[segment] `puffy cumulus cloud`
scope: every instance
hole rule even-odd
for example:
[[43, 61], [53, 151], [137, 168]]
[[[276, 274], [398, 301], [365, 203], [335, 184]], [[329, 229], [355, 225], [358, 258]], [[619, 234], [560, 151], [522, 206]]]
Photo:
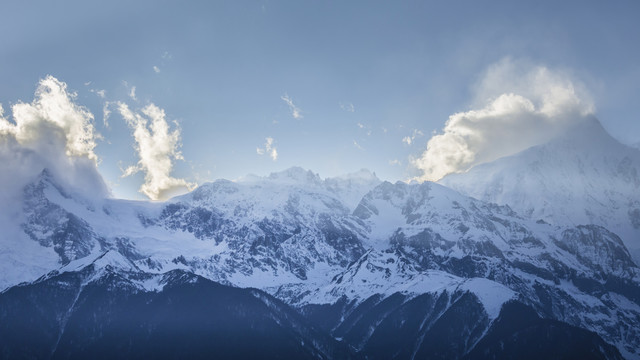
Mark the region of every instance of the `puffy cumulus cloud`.
[[93, 125], [93, 116], [89, 110], [75, 103], [76, 94], [67, 90], [67, 85], [50, 75], [39, 82], [34, 99], [31, 103], [19, 102], [11, 107], [12, 118], [5, 117], [4, 110], [0, 107], [0, 183], [3, 195], [20, 194], [23, 187], [45, 169], [52, 173], [57, 181], [87, 195], [104, 196], [108, 195], [108, 190], [96, 167], [98, 158], [94, 151], [99, 136]]
[[543, 143], [563, 132], [570, 126], [583, 120], [595, 111], [593, 104], [583, 86], [574, 80], [565, 72], [510, 59], [504, 59], [489, 68], [474, 89], [476, 94], [474, 101], [477, 109], [451, 115], [447, 121], [442, 132], [433, 136], [429, 141], [426, 149], [419, 157], [411, 159], [412, 164], [423, 173], [415, 179], [422, 181], [426, 180], [435, 181], [451, 173], [466, 171], [474, 165], [490, 161], [519, 152], [529, 147]]
[[264, 155], [266, 154], [271, 157], [273, 161], [276, 161], [278, 157], [278, 153], [276, 148], [274, 145], [274, 139], [268, 136], [265, 140], [264, 148], [256, 148], [256, 151], [258, 155]]
[[179, 150], [180, 146], [180, 129], [171, 130], [166, 118], [164, 110], [151, 103], [138, 112], [133, 112], [125, 103], [118, 103], [118, 110], [129, 126], [133, 131], [133, 136], [135, 140], [135, 146], [139, 159], [138, 163], [125, 169], [123, 173], [123, 178], [143, 171], [145, 181], [138, 190], [153, 200], [160, 200], [179, 193], [193, 189], [196, 185], [183, 179], [175, 178], [171, 176], [175, 160], [184, 160]]
[[294, 104], [292, 98], [291, 98], [286, 94], [282, 96], [281, 97], [281, 98], [288, 106], [294, 119], [301, 119], [303, 118], [301, 109]]

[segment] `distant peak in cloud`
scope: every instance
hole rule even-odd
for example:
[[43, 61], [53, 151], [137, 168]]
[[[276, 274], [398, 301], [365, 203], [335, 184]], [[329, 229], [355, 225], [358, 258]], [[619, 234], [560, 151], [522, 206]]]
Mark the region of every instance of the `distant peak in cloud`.
[[281, 97], [281, 98], [288, 106], [294, 119], [302, 119], [303, 117], [301, 109], [295, 105], [291, 97], [290, 97], [286, 94], [282, 96]]
[[135, 141], [135, 148], [138, 154], [139, 160], [137, 164], [124, 169], [123, 178], [141, 171], [145, 173], [145, 182], [140, 188], [140, 192], [144, 194], [153, 200], [162, 200], [182, 192], [192, 190], [197, 185], [171, 176], [175, 160], [184, 160], [179, 150], [180, 146], [180, 128], [171, 130], [166, 118], [164, 110], [153, 104], [149, 104], [138, 113], [131, 111], [125, 103], [118, 103], [118, 110], [132, 130]]
[[595, 107], [584, 87], [564, 72], [539, 65], [533, 65], [525, 61], [516, 61], [506, 58], [490, 67], [475, 88], [475, 103], [478, 108], [464, 112], [456, 113], [449, 117], [441, 134], [436, 134], [429, 140], [426, 150], [417, 158], [411, 159], [412, 165], [423, 173], [414, 180], [424, 181], [436, 181], [448, 174], [465, 171], [476, 165], [518, 152], [532, 146], [546, 142], [572, 125], [585, 119], [595, 111]]

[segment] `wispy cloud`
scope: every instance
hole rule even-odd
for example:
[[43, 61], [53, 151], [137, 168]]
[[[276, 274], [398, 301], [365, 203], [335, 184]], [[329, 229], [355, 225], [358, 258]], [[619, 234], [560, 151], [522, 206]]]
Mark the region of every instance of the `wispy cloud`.
[[136, 86], [133, 86], [130, 88], [129, 97], [132, 99], [136, 101], [138, 100], [136, 96]]
[[161, 71], [159, 67], [154, 65], [153, 67], [153, 71], [156, 73], [160, 73]]
[[514, 61], [507, 58], [490, 67], [480, 82], [475, 88], [477, 109], [451, 115], [446, 123], [442, 134], [435, 135], [429, 141], [426, 149], [419, 158], [412, 160], [413, 165], [424, 173], [417, 180], [437, 180], [450, 173], [465, 171], [475, 165], [509, 155], [547, 141], [566, 129], [571, 125], [581, 121], [594, 112], [594, 106], [588, 95], [581, 85], [564, 72], [551, 69], [545, 66], [536, 66], [524, 61]]
[[398, 159], [388, 160], [389, 165], [394, 166], [400, 166], [402, 163]]
[[111, 109], [110, 107], [114, 104], [116, 104], [113, 102], [105, 101], [105, 103], [103, 105], [103, 123], [108, 129], [109, 125], [109, 118], [111, 114]]
[[278, 153], [276, 148], [274, 145], [274, 139], [270, 137], [265, 138], [265, 143], [263, 148], [256, 148], [256, 151], [258, 155], [263, 155], [268, 154], [266, 155], [270, 156], [273, 161], [276, 161], [278, 157]]
[[100, 89], [90, 89], [89, 91], [92, 93], [94, 93], [99, 97], [103, 99], [106, 98], [106, 90]]
[[412, 145], [412, 144], [416, 138], [421, 137], [424, 135], [423, 132], [415, 128], [411, 134], [412, 135], [407, 136], [402, 139], [402, 142], [406, 143], [408, 145]]
[[132, 130], [135, 141], [135, 149], [139, 158], [138, 163], [125, 169], [122, 176], [126, 177], [141, 171], [144, 175], [145, 181], [140, 188], [140, 192], [154, 200], [164, 199], [179, 192], [193, 189], [197, 185], [183, 179], [171, 177], [175, 160], [184, 160], [179, 150], [181, 137], [179, 128], [170, 129], [164, 110], [153, 104], [146, 105], [139, 113], [131, 111], [125, 103], [118, 103], [118, 110]]
[[282, 96], [281, 97], [281, 98], [288, 106], [294, 119], [302, 119], [303, 117], [301, 109], [294, 104], [292, 98], [291, 98], [286, 94]]
[[355, 113], [355, 108], [353, 104], [351, 103], [340, 103], [339, 105], [342, 110], [353, 113], [354, 111]]
[[355, 147], [360, 150], [364, 150], [362, 146], [354, 139], [353, 142], [354, 147]]

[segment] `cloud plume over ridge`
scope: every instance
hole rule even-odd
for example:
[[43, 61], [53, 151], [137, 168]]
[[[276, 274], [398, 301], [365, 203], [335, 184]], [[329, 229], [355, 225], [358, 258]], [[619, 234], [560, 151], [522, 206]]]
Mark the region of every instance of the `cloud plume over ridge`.
[[544, 143], [594, 112], [594, 106], [583, 86], [563, 72], [543, 66], [534, 66], [524, 61], [516, 61], [506, 58], [489, 68], [482, 79], [475, 88], [475, 102], [477, 109], [456, 113], [450, 116], [445, 125], [441, 134], [434, 135], [428, 142], [426, 150], [418, 157], [411, 160], [413, 166], [423, 173], [415, 179], [421, 181], [436, 181], [449, 174], [468, 170], [475, 165], [513, 154], [532, 146]]
[[96, 167], [98, 158], [94, 151], [96, 144], [96, 140], [100, 138], [93, 125], [94, 117], [89, 110], [75, 103], [76, 94], [67, 90], [67, 85], [51, 76], [47, 76], [39, 82], [34, 99], [31, 103], [20, 102], [11, 106], [12, 118], [4, 117], [4, 110], [0, 108], [0, 159], [1, 163], [0, 182], [5, 196], [14, 193], [21, 193], [22, 188], [46, 167], [57, 179], [79, 190], [85, 190], [92, 194], [106, 195], [108, 190]]

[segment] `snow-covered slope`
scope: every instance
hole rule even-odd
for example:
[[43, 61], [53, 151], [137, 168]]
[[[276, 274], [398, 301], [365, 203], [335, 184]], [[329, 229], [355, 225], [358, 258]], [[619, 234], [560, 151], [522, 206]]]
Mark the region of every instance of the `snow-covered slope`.
[[[561, 227], [524, 218], [507, 207], [484, 202], [468, 197], [435, 183], [412, 184], [384, 182], [365, 196], [353, 214], [365, 223], [366, 233], [362, 240], [367, 252], [343, 271], [332, 278], [330, 283], [316, 288], [296, 284], [284, 285], [272, 291], [276, 296], [302, 307], [321, 304], [354, 303], [364, 305], [376, 298], [386, 299], [401, 293], [406, 302], [425, 294], [437, 299], [442, 295], [468, 292], [479, 301], [489, 322], [496, 318], [505, 302], [515, 298], [529, 305], [545, 316], [596, 332], [631, 355], [640, 344], [640, 331], [635, 330], [640, 324], [635, 320], [640, 314], [640, 305], [633, 294], [640, 289], [640, 272], [618, 236], [600, 226]], [[632, 330], [633, 335], [610, 330], [621, 326]], [[347, 319], [352, 309], [345, 307], [338, 317]], [[363, 347], [374, 331], [358, 339]]]
[[570, 129], [566, 133], [546, 144], [533, 147], [515, 155], [477, 166], [465, 173], [450, 175], [442, 179], [439, 183], [481, 200], [510, 206], [515, 211], [529, 218], [559, 225], [579, 225], [594, 224], [603, 226], [620, 236], [636, 261], [640, 261], [640, 150], [622, 144], [608, 135], [596, 118], [591, 118]]
[[[242, 288], [255, 287], [302, 311], [327, 307], [335, 310], [327, 331], [368, 356], [384, 333], [376, 330], [377, 324], [399, 324], [409, 335], [415, 351], [402, 355], [409, 358], [438, 348], [432, 339], [454, 320], [456, 329], [446, 340], [456, 342], [455, 350], [440, 349], [442, 356], [460, 357], [472, 350], [499, 319], [506, 304], [516, 301], [542, 318], [565, 323], [567, 334], [574, 334], [573, 326], [593, 332], [629, 357], [639, 358], [640, 341], [640, 272], [618, 235], [599, 225], [563, 226], [520, 215], [511, 208], [475, 199], [435, 183], [412, 184], [380, 182], [370, 173], [362, 172], [339, 179], [323, 179], [298, 167], [264, 177], [249, 177], [237, 182], [218, 180], [162, 204], [119, 200], [88, 200], [59, 184], [46, 172], [24, 192], [23, 238], [0, 239], [15, 259], [29, 259], [31, 246], [46, 251], [51, 257], [37, 269], [24, 260], [11, 271], [44, 275], [39, 280], [23, 278], [36, 284], [67, 274], [76, 274], [92, 270], [86, 284], [114, 273], [132, 292], [164, 292], [167, 274], [187, 274]], [[407, 311], [426, 311], [425, 304], [431, 305], [418, 325]], [[365, 194], [356, 206], [350, 205], [358, 194]], [[18, 277], [5, 276], [8, 288]]]

